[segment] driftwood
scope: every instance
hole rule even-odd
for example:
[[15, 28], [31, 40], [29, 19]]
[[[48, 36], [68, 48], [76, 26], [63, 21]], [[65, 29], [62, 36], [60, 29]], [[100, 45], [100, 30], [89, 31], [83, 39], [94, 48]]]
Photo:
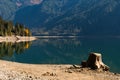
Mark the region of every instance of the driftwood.
[[102, 58], [101, 54], [97, 53], [90, 53], [90, 54], [87, 61], [84, 61], [81, 63], [82, 67], [90, 67], [92, 69], [101, 69], [105, 71], [108, 71], [109, 69], [109, 67], [102, 62]]

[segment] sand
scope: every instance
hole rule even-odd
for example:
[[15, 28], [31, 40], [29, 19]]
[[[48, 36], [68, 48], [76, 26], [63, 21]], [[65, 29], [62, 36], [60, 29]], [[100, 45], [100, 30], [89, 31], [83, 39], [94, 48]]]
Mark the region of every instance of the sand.
[[36, 40], [36, 37], [30, 36], [16, 36], [12, 35], [14, 36], [0, 36], [0, 42], [11, 42], [15, 43], [16, 42], [20, 42], [31, 41]]
[[42, 64], [36, 64], [38, 65], [32, 64], [26, 64], [13, 62], [5, 61], [0, 60], [1, 65], [0, 66], [0, 80], [120, 80], [120, 74], [115, 73], [107, 72], [92, 70], [88, 68], [78, 68], [78, 69], [73, 67], [72, 65], [58, 65]]

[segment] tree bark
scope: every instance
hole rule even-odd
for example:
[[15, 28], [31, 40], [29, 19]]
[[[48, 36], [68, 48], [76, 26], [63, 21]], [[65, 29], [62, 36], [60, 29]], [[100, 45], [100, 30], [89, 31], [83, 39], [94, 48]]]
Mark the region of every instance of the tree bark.
[[105, 71], [108, 71], [109, 69], [109, 67], [102, 62], [102, 58], [101, 54], [97, 53], [90, 53], [90, 54], [87, 61], [85, 62], [84, 60], [82, 63], [82, 67], [90, 67], [92, 69], [101, 69]]

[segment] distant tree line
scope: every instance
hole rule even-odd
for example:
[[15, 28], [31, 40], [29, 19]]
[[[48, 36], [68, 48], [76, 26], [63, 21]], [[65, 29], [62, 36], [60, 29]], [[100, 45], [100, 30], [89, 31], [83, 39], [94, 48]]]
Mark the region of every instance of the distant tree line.
[[12, 21], [7, 21], [3, 20], [0, 16], [0, 36], [10, 36], [14, 35], [17, 36], [15, 35], [20, 36], [31, 36], [31, 33], [29, 29], [23, 25], [18, 23], [17, 22], [14, 26]]

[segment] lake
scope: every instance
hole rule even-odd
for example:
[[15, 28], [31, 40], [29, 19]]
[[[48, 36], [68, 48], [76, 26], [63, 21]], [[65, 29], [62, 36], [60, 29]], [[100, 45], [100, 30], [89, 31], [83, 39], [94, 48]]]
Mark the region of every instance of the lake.
[[90, 52], [94, 52], [101, 53], [102, 55], [103, 61], [106, 65], [110, 66], [111, 70], [111, 71], [120, 73], [120, 38], [53, 38], [51, 39], [38, 39], [32, 42], [28, 42], [14, 43], [0, 43], [0, 59], [9, 61], [13, 61], [22, 63], [37, 64], [81, 64], [82, 59], [83, 60], [87, 60], [88, 56]]

